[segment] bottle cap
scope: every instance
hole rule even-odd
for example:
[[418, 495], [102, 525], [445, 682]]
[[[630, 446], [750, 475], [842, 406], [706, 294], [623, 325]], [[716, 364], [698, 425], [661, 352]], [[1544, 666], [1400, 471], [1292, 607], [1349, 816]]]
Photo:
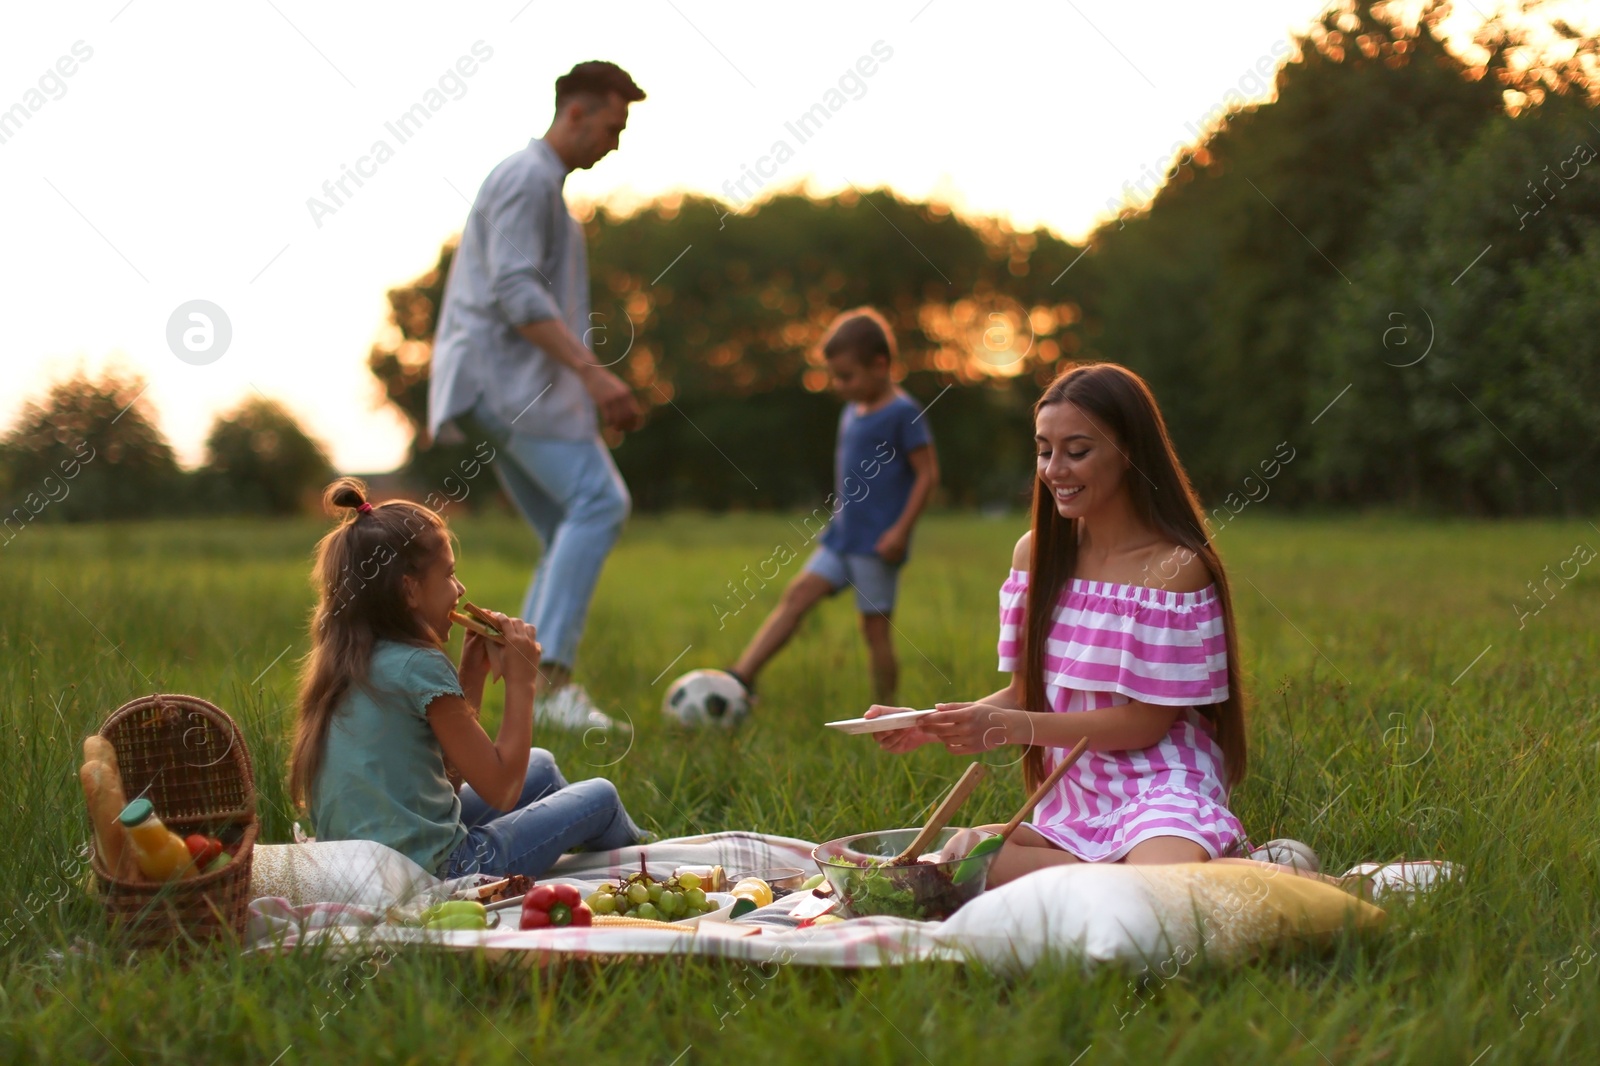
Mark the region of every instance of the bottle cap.
[[127, 804], [119, 816], [119, 820], [123, 826], [128, 827], [136, 826], [154, 815], [153, 803], [148, 798], [136, 798]]

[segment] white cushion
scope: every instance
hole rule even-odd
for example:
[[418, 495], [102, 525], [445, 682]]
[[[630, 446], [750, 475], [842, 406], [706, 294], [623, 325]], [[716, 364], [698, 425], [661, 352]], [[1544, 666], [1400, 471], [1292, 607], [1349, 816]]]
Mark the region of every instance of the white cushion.
[[343, 903], [380, 910], [435, 891], [443, 883], [409, 858], [380, 843], [357, 840], [255, 846], [252, 853], [251, 898], [282, 897], [297, 905], [316, 903]]
[[1043, 869], [980, 895], [947, 920], [937, 934], [939, 941], [992, 968], [1009, 973], [1025, 971], [1043, 961], [1079, 960], [1085, 965], [1143, 957], [1159, 957], [1172, 951], [1144, 882], [1131, 868], [1121, 864], [1081, 864]]

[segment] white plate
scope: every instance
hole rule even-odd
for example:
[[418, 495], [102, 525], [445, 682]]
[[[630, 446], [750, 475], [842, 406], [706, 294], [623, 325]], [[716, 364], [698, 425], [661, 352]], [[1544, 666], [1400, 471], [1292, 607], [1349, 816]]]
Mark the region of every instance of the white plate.
[[520, 908], [525, 899], [525, 895], [520, 895], [485, 905], [487, 911], [491, 913], [514, 908]]
[[706, 892], [708, 901], [714, 901], [718, 904], [715, 910], [694, 917], [675, 920], [671, 923], [693, 928], [704, 922], [729, 922], [729, 915], [736, 898], [729, 893], [717, 892]]
[[891, 731], [910, 727], [925, 716], [935, 713], [934, 708], [893, 713], [872, 718], [856, 718], [824, 723], [827, 727], [836, 729], [848, 734], [859, 734]]

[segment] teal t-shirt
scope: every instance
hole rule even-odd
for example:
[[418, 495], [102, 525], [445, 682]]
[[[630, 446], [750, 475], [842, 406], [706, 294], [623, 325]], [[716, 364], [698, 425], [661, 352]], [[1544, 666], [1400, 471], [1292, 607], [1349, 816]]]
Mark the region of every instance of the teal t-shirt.
[[311, 815], [318, 840], [360, 839], [379, 842], [402, 853], [430, 872], [436, 872], [467, 835], [458, 796], [446, 775], [443, 753], [426, 718], [427, 705], [438, 695], [463, 695], [455, 667], [440, 650], [390, 641], [379, 641], [373, 650], [366, 686], [353, 686], [344, 696], [330, 723], [322, 765], [312, 789]]

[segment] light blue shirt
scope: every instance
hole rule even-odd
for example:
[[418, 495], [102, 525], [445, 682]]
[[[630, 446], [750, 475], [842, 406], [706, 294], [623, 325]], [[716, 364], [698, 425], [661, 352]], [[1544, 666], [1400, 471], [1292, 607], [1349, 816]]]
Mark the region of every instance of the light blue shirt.
[[343, 696], [330, 723], [321, 767], [312, 788], [310, 812], [318, 840], [367, 840], [379, 842], [407, 856], [429, 872], [436, 872], [468, 833], [461, 817], [461, 802], [446, 774], [443, 752], [427, 719], [427, 705], [438, 695], [462, 695], [455, 667], [440, 650], [381, 639], [374, 647], [365, 686], [352, 687]]
[[582, 227], [569, 213], [562, 194], [568, 168], [544, 139], [534, 138], [524, 150], [499, 163], [480, 187], [451, 265], [433, 348], [429, 390], [428, 431], [445, 442], [461, 439], [449, 421], [471, 410], [481, 399], [498, 418], [518, 433], [543, 438], [589, 441], [600, 432], [596, 409], [578, 374], [517, 333], [517, 326], [559, 317], [585, 344], [591, 324], [586, 248]]

